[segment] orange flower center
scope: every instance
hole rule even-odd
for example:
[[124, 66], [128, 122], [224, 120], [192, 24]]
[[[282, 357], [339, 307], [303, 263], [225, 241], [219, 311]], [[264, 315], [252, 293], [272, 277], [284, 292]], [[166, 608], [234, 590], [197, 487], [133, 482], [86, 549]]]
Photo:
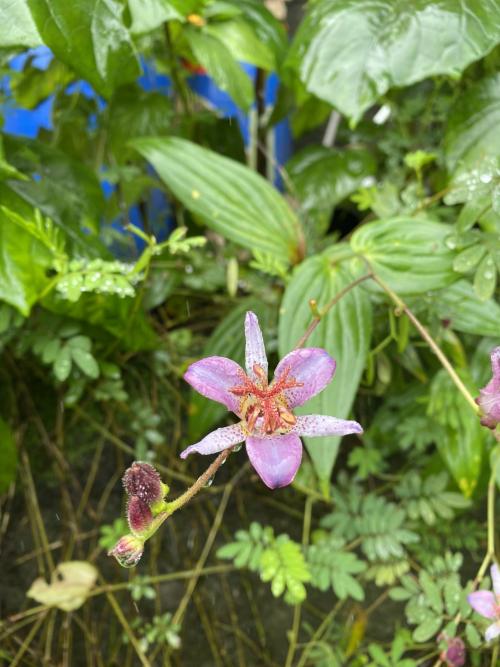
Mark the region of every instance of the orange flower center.
[[260, 365], [255, 364], [253, 370], [257, 379], [252, 379], [242, 373], [242, 383], [229, 389], [231, 393], [241, 398], [239, 411], [249, 433], [253, 433], [256, 428], [267, 435], [275, 433], [286, 433], [296, 424], [296, 418], [290, 410], [284, 393], [286, 389], [290, 389], [304, 385], [290, 376], [290, 368], [285, 369], [280, 378], [276, 379], [269, 385], [265, 371]]

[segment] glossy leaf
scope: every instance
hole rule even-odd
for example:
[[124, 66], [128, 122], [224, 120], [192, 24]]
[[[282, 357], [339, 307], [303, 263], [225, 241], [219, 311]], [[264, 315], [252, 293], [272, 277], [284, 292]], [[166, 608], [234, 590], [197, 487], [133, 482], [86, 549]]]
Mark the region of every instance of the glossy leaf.
[[446, 288], [434, 293], [430, 297], [433, 307], [441, 320], [449, 320], [449, 326], [454, 330], [481, 336], [489, 336], [500, 339], [500, 305], [492, 299], [481, 301], [476, 294], [471, 283], [463, 279]]
[[[258, 299], [251, 298], [243, 301], [226, 316], [213, 331], [203, 351], [203, 357], [210, 356], [223, 356], [234, 360], [244, 367], [245, 353], [245, 340], [243, 332], [245, 313], [250, 310], [256, 313], [264, 332], [268, 329], [274, 318], [274, 309], [267, 304]], [[189, 411], [189, 437], [193, 442], [199, 439], [204, 435], [228, 413], [225, 406], [210, 400], [193, 390], [191, 397]]]
[[447, 163], [450, 170], [466, 166], [481, 169], [481, 164], [488, 155], [495, 159], [500, 153], [500, 134], [498, 130], [500, 122], [500, 73], [478, 81], [460, 96], [460, 104], [455, 105], [448, 121], [444, 145]]
[[244, 110], [248, 110], [254, 101], [254, 92], [251, 80], [233, 56], [230, 50], [222, 41], [208, 33], [194, 28], [186, 29], [185, 35], [196, 59], [207, 71], [221, 90], [228, 93], [236, 104]]
[[486, 251], [485, 246], [477, 244], [460, 252], [455, 258], [453, 262], [453, 269], [460, 273], [467, 273], [473, 269], [477, 265], [484, 255]]
[[216, 38], [226, 46], [235, 60], [243, 62], [247, 62], [267, 70], [271, 70], [275, 68], [276, 64], [274, 56], [272, 52], [265, 42], [261, 41], [247, 21], [240, 18], [236, 18], [232, 20], [209, 23], [205, 29], [206, 33]]
[[17, 449], [11, 429], [7, 423], [0, 417], [0, 496], [7, 491], [12, 481], [14, 480], [17, 466]]
[[141, 73], [134, 46], [123, 21], [123, 4], [117, 0], [80, 0], [76, 3], [65, 0], [28, 0], [30, 10], [43, 41], [61, 61], [69, 66], [104, 96], [108, 96], [120, 85], [134, 80]]
[[0, 0], [0, 48], [17, 47], [15, 46], [34, 47], [40, 45], [42, 41], [30, 11], [29, 6], [29, 0]]
[[151, 138], [136, 139], [131, 143], [154, 167], [162, 180], [187, 209], [213, 230], [231, 240], [249, 249], [256, 249], [273, 255], [281, 261], [296, 261], [301, 254], [302, 234], [298, 220], [285, 201], [268, 182], [247, 167], [188, 141], [178, 138]]
[[495, 291], [497, 279], [497, 270], [493, 256], [489, 253], [481, 260], [474, 277], [474, 288], [477, 295], [481, 301], [486, 301], [492, 297]]
[[[441, 457], [446, 464], [462, 493], [467, 497], [471, 496], [477, 484], [481, 470], [487, 434], [485, 429], [481, 425], [477, 415], [473, 412], [463, 396], [458, 391], [444, 369], [435, 375], [431, 386], [428, 413], [441, 428], [441, 433], [436, 439], [436, 445]], [[478, 390], [472, 384], [468, 376], [462, 372], [462, 378], [471, 391], [472, 395], [478, 395]]]
[[[335, 376], [330, 385], [317, 396], [295, 411], [300, 414], [325, 414], [344, 419], [348, 418], [359, 383], [369, 348], [372, 328], [372, 315], [370, 302], [366, 292], [358, 286], [341, 299], [325, 316], [307, 342], [307, 346], [324, 348], [335, 358], [337, 365]], [[315, 299], [321, 309], [343, 288], [354, 279], [343, 263], [334, 262], [337, 246], [320, 255], [310, 258], [296, 268], [285, 292], [280, 311], [279, 334], [279, 347], [281, 357], [293, 349], [312, 319], [309, 299]], [[339, 437], [304, 439], [318, 476], [323, 480], [329, 479], [337, 454], [340, 441]]]
[[342, 151], [315, 146], [296, 153], [291, 160], [287, 163], [286, 168], [293, 185], [292, 195], [298, 198], [304, 210], [321, 209], [329, 210], [361, 186], [366, 178], [372, 176], [375, 172], [376, 165], [372, 154], [365, 150], [354, 149]]
[[128, 4], [131, 16], [132, 25], [130, 29], [132, 33], [137, 34], [148, 32], [157, 28], [167, 21], [182, 18], [180, 12], [167, 0], [128, 0]]
[[356, 120], [391, 87], [402, 87], [439, 74], [457, 75], [470, 63], [480, 58], [491, 50], [500, 39], [500, 6], [496, 0], [440, 0], [420, 0], [411, 3], [388, 0], [316, 0], [311, 6], [295, 37], [287, 63], [296, 70], [308, 90], [335, 106], [340, 112]]
[[450, 226], [422, 218], [400, 217], [367, 223], [355, 231], [351, 239], [351, 246], [354, 252], [366, 258], [376, 273], [398, 294], [415, 294], [441, 288], [452, 283], [458, 279], [458, 275], [453, 269], [453, 262], [455, 255], [445, 244], [445, 239], [450, 233]]
[[52, 267], [53, 255], [45, 245], [21, 225], [14, 224], [16, 217], [11, 215], [6, 209], [0, 208], [0, 298], [15, 307], [24, 315], [28, 315], [31, 307], [38, 299], [50, 282], [46, 272]]

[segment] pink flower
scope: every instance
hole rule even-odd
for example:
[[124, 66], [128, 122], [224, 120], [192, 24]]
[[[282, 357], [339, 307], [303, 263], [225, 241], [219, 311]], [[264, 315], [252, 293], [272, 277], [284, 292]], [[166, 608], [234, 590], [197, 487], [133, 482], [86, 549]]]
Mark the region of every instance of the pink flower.
[[493, 564], [490, 571], [493, 585], [493, 591], [486, 591], [482, 590], [471, 593], [467, 598], [469, 603], [476, 612], [482, 616], [489, 619], [494, 619], [493, 623], [489, 625], [485, 632], [485, 637], [486, 641], [490, 641], [500, 635], [500, 572], [497, 565]]
[[445, 662], [448, 667], [462, 667], [465, 665], [466, 655], [465, 645], [461, 638], [457, 637], [454, 637], [447, 640], [448, 644], [446, 650], [441, 655], [441, 660]]
[[302, 444], [299, 436], [334, 436], [362, 432], [362, 427], [358, 423], [321, 415], [295, 416], [292, 411], [323, 390], [332, 379], [336, 363], [325, 350], [318, 348], [294, 349], [279, 362], [272, 382], [268, 385], [268, 364], [261, 330], [256, 315], [252, 312], [247, 312], [245, 322], [246, 350], [246, 374], [236, 362], [223, 357], [208, 357], [192, 364], [184, 375], [184, 379], [203, 395], [223, 404], [240, 418], [239, 423], [213, 431], [199, 442], [190, 446], [181, 453], [181, 457], [185, 458], [192, 453], [214, 454], [245, 441], [247, 453], [251, 463], [265, 484], [272, 489], [285, 486], [292, 482], [300, 465], [302, 456]]
[[476, 401], [480, 407], [483, 415], [481, 419], [481, 424], [494, 430], [500, 422], [500, 347], [496, 347], [491, 353], [492, 380], [480, 391], [480, 396]]

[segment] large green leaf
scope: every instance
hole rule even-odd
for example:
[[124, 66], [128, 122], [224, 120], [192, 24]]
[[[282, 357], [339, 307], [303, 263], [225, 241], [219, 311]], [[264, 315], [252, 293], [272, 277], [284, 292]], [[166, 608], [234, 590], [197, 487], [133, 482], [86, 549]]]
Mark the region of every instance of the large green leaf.
[[294, 188], [292, 194], [297, 197], [305, 210], [322, 209], [329, 212], [338, 203], [361, 186], [364, 180], [375, 173], [376, 165], [372, 153], [362, 149], [338, 150], [329, 149], [321, 146], [314, 146], [305, 149], [295, 154], [286, 166]]
[[486, 156], [497, 157], [500, 153], [500, 134], [498, 130], [500, 123], [500, 73], [481, 80], [469, 88], [460, 98], [460, 103], [455, 105], [449, 118], [445, 138], [445, 150], [448, 166], [452, 170], [462, 166], [480, 166]]
[[123, 22], [122, 17], [124, 6], [119, 0], [79, 0], [75, 2], [64, 0], [28, 0], [28, 4], [43, 41], [61, 61], [71, 67], [94, 87], [98, 92], [107, 97], [120, 85], [135, 80], [140, 72], [139, 62], [130, 35]]
[[457, 75], [470, 63], [484, 56], [500, 41], [500, 4], [495, 0], [415, 0], [411, 2], [390, 0], [316, 0], [311, 6], [295, 38], [287, 62], [297, 70], [307, 89], [333, 105], [340, 111], [356, 120], [382, 95], [393, 86], [405, 86], [431, 76], [442, 74]]
[[128, 0], [128, 4], [131, 16], [132, 23], [130, 29], [132, 33], [137, 34], [148, 32], [157, 28], [167, 21], [182, 18], [182, 16], [172, 4], [166, 0]]
[[[471, 496], [477, 484], [481, 471], [487, 435], [487, 431], [482, 427], [478, 418], [465, 399], [457, 389], [445, 370], [440, 370], [432, 380], [428, 412], [441, 428], [441, 432], [436, 441], [437, 448], [463, 494], [467, 497]], [[461, 372], [462, 379], [471, 390], [474, 395], [478, 393], [467, 374]]]
[[441, 319], [450, 321], [450, 325], [454, 330], [481, 336], [489, 336], [500, 338], [500, 305], [492, 299], [485, 301], [479, 300], [471, 283], [465, 280], [461, 280], [446, 288], [432, 293], [429, 297], [435, 310]]
[[196, 59], [207, 71], [221, 90], [227, 92], [238, 106], [245, 110], [249, 109], [254, 100], [254, 94], [252, 82], [240, 65], [234, 58], [229, 48], [216, 37], [198, 29], [189, 27], [184, 33]]
[[[265, 333], [273, 323], [275, 315], [275, 309], [258, 298], [251, 297], [238, 305], [223, 319], [213, 332], [207, 342], [203, 352], [203, 357], [214, 356], [223, 356], [234, 360], [244, 367], [245, 351], [244, 322], [246, 311], [251, 310], [257, 314], [261, 327]], [[212, 401], [193, 391], [191, 397], [189, 412], [189, 437], [193, 442], [199, 439], [209, 431], [211, 427], [222, 419], [228, 411], [224, 406], [216, 402]]]
[[0, 299], [14, 306], [24, 315], [28, 315], [31, 307], [38, 299], [43, 291], [49, 284], [50, 280], [47, 276], [47, 271], [52, 267], [53, 254], [42, 242], [21, 225], [15, 224], [16, 216], [11, 214], [8, 210], [0, 208]]
[[6, 48], [16, 46], [34, 47], [40, 45], [42, 41], [28, 6], [28, 0], [0, 0], [0, 48]]
[[302, 235], [300, 225], [295, 215], [281, 195], [259, 175], [247, 167], [188, 141], [176, 137], [162, 138], [151, 137], [134, 140], [131, 144], [154, 166], [160, 177], [183, 205], [213, 230], [247, 248], [259, 250], [273, 255], [277, 259], [284, 262], [297, 260], [301, 253]]
[[[303, 414], [319, 413], [344, 418], [348, 417], [356, 394], [370, 344], [372, 324], [372, 315], [369, 295], [360, 286], [347, 293], [325, 316], [307, 342], [307, 346], [324, 348], [336, 359], [337, 367], [333, 382], [322, 392], [295, 412]], [[295, 269], [292, 279], [287, 286], [280, 311], [279, 334], [279, 347], [281, 357], [293, 349], [311, 321], [310, 299], [315, 299], [322, 308], [354, 278], [345, 265], [336, 261], [337, 246], [324, 253], [308, 259]], [[304, 439], [318, 475], [323, 480], [329, 478], [336, 458], [340, 441], [339, 437]]]
[[6, 152], [9, 159], [21, 172], [35, 176], [30, 180], [13, 180], [9, 182], [9, 187], [27, 202], [37, 208], [60, 225], [71, 239], [82, 247], [88, 246], [89, 238], [84, 236], [80, 230], [81, 225], [97, 231], [104, 206], [104, 198], [100, 184], [94, 172], [84, 164], [70, 157], [63, 152], [41, 142], [10, 138], [6, 143]]
[[205, 29], [207, 33], [215, 37], [227, 47], [236, 60], [250, 63], [267, 70], [272, 70], [276, 65], [274, 56], [271, 50], [265, 42], [261, 41], [248, 22], [239, 17], [234, 19], [225, 21], [219, 21], [208, 24]]
[[351, 246], [354, 252], [367, 259], [377, 275], [399, 294], [416, 294], [444, 287], [454, 282], [459, 276], [453, 269], [454, 252], [446, 246], [445, 239], [450, 233], [451, 228], [447, 225], [422, 218], [399, 217], [391, 219], [374, 221], [364, 225], [355, 231], [351, 239]]
[[8, 424], [0, 417], [0, 495], [7, 491], [15, 476], [17, 464], [17, 450], [12, 432]]

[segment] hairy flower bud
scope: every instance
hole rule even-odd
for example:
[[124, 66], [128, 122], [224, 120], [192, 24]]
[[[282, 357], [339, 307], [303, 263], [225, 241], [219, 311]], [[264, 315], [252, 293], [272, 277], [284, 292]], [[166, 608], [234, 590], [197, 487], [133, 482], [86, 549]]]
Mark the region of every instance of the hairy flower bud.
[[144, 462], [136, 461], [128, 468], [123, 477], [123, 485], [128, 495], [137, 497], [149, 506], [162, 500], [165, 494], [165, 489], [158, 472], [151, 464]]
[[454, 637], [447, 640], [448, 644], [447, 649], [442, 654], [441, 659], [446, 663], [447, 667], [462, 667], [465, 665], [466, 653], [464, 642], [458, 637]]
[[128, 534], [122, 537], [118, 542], [113, 549], [108, 552], [108, 556], [114, 556], [121, 566], [129, 568], [134, 567], [139, 561], [142, 555], [144, 547], [144, 543], [143, 540], [136, 536]]
[[129, 526], [133, 534], [138, 535], [143, 535], [149, 528], [153, 519], [153, 515], [148, 505], [137, 496], [131, 496], [128, 502], [127, 509], [127, 518]]
[[500, 346], [492, 350], [491, 357], [492, 379], [484, 388], [480, 390], [480, 395], [476, 400], [482, 412], [481, 424], [494, 430], [500, 422]]

